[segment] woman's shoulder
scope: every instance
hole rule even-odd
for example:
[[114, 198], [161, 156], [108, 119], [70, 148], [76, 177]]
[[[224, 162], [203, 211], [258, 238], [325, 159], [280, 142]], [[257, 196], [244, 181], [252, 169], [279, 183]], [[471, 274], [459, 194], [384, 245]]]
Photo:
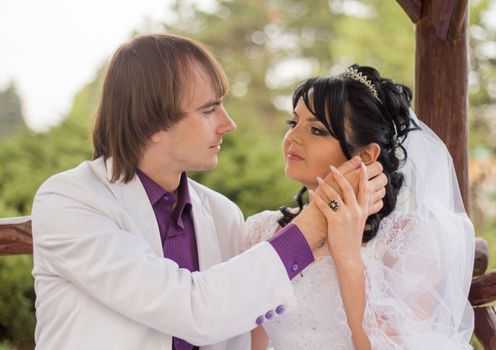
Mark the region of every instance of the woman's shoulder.
[[245, 250], [258, 243], [266, 240], [273, 236], [279, 227], [278, 221], [282, 216], [281, 212], [275, 211], [266, 210], [251, 216], [247, 218], [245, 225], [244, 233], [242, 237], [242, 249]]
[[282, 213], [280, 211], [274, 210], [265, 210], [263, 211], [255, 214], [248, 217], [246, 220], [247, 223], [258, 223], [268, 221], [277, 222], [282, 217]]
[[401, 251], [405, 249], [410, 249], [423, 244], [427, 244], [428, 235], [425, 229], [426, 228], [427, 220], [417, 213], [413, 212], [409, 213], [398, 212], [394, 212], [382, 219], [377, 234], [372, 240], [367, 243], [366, 248], [374, 250], [382, 250], [384, 249]]

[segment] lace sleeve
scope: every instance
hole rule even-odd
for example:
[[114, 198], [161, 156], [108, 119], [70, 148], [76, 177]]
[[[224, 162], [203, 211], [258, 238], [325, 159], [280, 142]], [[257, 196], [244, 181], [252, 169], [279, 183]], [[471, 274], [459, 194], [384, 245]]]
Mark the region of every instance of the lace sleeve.
[[245, 251], [254, 245], [260, 242], [268, 239], [273, 236], [279, 227], [277, 221], [281, 215], [278, 211], [270, 211], [266, 210], [256, 214], [252, 216], [247, 219], [240, 239], [241, 240], [240, 245], [241, 251]]
[[449, 240], [447, 225], [437, 222], [433, 219], [423, 219], [410, 215], [384, 219], [378, 235], [363, 249], [362, 256], [366, 267], [365, 278], [366, 307], [364, 321], [364, 327], [369, 337], [374, 349], [472, 349], [468, 344], [472, 332], [473, 320], [472, 308], [467, 300], [469, 281], [459, 276], [471, 276], [471, 271], [459, 271], [466, 268], [466, 259], [473, 259], [455, 244], [456, 240]]

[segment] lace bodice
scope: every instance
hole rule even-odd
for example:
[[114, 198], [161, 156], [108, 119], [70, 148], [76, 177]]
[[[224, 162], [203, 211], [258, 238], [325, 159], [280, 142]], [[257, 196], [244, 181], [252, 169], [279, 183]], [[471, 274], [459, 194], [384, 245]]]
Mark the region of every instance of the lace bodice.
[[[443, 301], [436, 298], [438, 289], [443, 281], [440, 262], [434, 254], [438, 254], [435, 237], [436, 226], [429, 222], [430, 227], [417, 217], [410, 215], [393, 214], [382, 220], [377, 236], [363, 247], [361, 253], [366, 269], [366, 306], [364, 326], [375, 349], [470, 349], [471, 347], [463, 342], [461, 334], [463, 330], [454, 329], [452, 317], [462, 317], [463, 311], [455, 310], [450, 313], [443, 309]], [[333, 259], [329, 254], [318, 258], [299, 275], [292, 280], [294, 291], [298, 306], [296, 311], [284, 313], [265, 323], [264, 327], [275, 350], [306, 349], [354, 349], [341, 296], [338, 279]], [[278, 228], [277, 220], [282, 215], [278, 212], [265, 211], [248, 218], [241, 245], [245, 250], [255, 244], [272, 236]]]

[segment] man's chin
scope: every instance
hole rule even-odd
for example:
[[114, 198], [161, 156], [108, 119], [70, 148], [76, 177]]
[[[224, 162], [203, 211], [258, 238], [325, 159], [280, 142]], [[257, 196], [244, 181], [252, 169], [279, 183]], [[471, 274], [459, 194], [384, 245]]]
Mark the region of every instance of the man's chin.
[[215, 169], [218, 163], [217, 157], [216, 159], [211, 162], [207, 164], [207, 163], [200, 165], [192, 169], [189, 170], [191, 171], [210, 171]]

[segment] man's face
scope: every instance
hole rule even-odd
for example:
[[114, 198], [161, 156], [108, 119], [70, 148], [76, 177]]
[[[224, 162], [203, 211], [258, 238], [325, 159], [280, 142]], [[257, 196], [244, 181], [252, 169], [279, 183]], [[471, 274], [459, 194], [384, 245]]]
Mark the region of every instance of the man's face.
[[192, 73], [187, 81], [181, 104], [181, 109], [183, 113], [182, 119], [166, 131], [161, 131], [153, 135], [148, 150], [155, 149], [155, 160], [161, 163], [161, 167], [170, 171], [178, 172], [194, 170], [198, 171], [214, 169], [218, 161], [217, 156], [220, 150], [223, 135], [235, 129], [236, 125], [223, 108], [222, 99], [216, 96], [209, 77], [199, 69], [192, 69]]

